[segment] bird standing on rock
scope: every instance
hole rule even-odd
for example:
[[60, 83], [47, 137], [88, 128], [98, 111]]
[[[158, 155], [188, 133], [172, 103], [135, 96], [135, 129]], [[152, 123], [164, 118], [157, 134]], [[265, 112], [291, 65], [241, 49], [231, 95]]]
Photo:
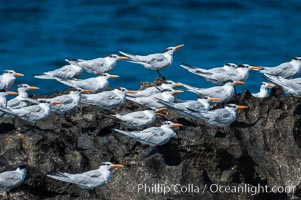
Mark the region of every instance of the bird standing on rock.
[[18, 90], [18, 96], [12, 99], [7, 102], [8, 107], [14, 108], [19, 109], [17, 108], [22, 108], [26, 106], [28, 106], [29, 103], [38, 104], [39, 102], [37, 100], [30, 98], [27, 92], [29, 90], [36, 90], [40, 89], [38, 87], [30, 86], [27, 84], [20, 84], [17, 86]]
[[60, 68], [56, 69], [52, 71], [45, 72], [42, 74], [36, 75], [33, 77], [40, 79], [54, 79], [58, 78], [66, 80], [71, 79], [78, 78], [82, 75], [84, 71], [82, 67], [76, 65], [72, 65], [66, 65]]
[[0, 175], [0, 192], [6, 192], [6, 194], [8, 199], [10, 198], [9, 191], [21, 185], [25, 179], [26, 175], [26, 170], [25, 166], [19, 166], [16, 170], [10, 171], [1, 172]]
[[173, 59], [173, 53], [184, 46], [184, 44], [183, 44], [173, 47], [169, 47], [165, 49], [162, 53], [156, 53], [143, 56], [141, 55], [134, 55], [126, 53], [125, 53], [121, 51], [119, 53], [128, 58], [130, 62], [142, 65], [147, 69], [154, 70], [158, 73], [159, 76], [164, 78], [160, 72], [159, 70], [167, 68], [172, 63]]
[[159, 145], [163, 145], [169, 141], [171, 137], [177, 137], [176, 133], [172, 130], [172, 127], [179, 127], [184, 125], [178, 123], [174, 123], [170, 121], [166, 121], [159, 127], [152, 127], [145, 129], [141, 131], [125, 131], [117, 129], [114, 129], [115, 131], [133, 138], [140, 142], [140, 143], [149, 145], [150, 146], [155, 147]]
[[132, 91], [129, 91], [125, 88], [120, 88], [122, 87], [118, 88], [117, 88], [111, 91], [106, 91], [94, 94], [82, 94], [81, 97], [81, 103], [85, 104], [94, 105], [98, 107], [103, 109], [110, 110], [119, 106], [124, 103], [125, 103], [126, 99], [126, 93], [132, 93]]
[[228, 104], [223, 108], [217, 109], [206, 112], [190, 112], [189, 114], [194, 116], [196, 118], [202, 119], [206, 124], [219, 127], [224, 127], [228, 126], [236, 120], [236, 111], [240, 109], [244, 109], [248, 108], [247, 106], [243, 106], [232, 104]]
[[162, 108], [158, 109], [150, 110], [138, 111], [125, 114], [120, 114], [112, 115], [121, 121], [121, 123], [131, 128], [144, 128], [148, 126], [154, 122], [156, 120], [156, 116], [166, 117], [165, 116], [165, 115], [159, 112], [166, 109], [165, 108]]
[[275, 86], [274, 84], [265, 82], [262, 82], [260, 89], [261, 90], [257, 93], [252, 93], [253, 96], [259, 98], [264, 98], [268, 96], [269, 96], [268, 89], [269, 88], [271, 88]]
[[178, 92], [179, 93], [185, 92], [181, 90], [165, 89], [160, 93], [155, 94], [145, 97], [131, 97], [127, 96], [126, 98], [131, 101], [132, 101], [141, 105], [152, 109], [156, 109], [164, 107], [165, 106], [158, 102], [157, 101], [156, 99], [160, 99], [169, 103], [173, 103], [175, 100], [175, 96]]
[[68, 94], [57, 96], [53, 98], [47, 99], [38, 99], [38, 101], [44, 101], [49, 103], [54, 102], [61, 102], [61, 104], [52, 104], [51, 107], [52, 111], [57, 113], [62, 114], [69, 112], [70, 112], [80, 105], [81, 99], [81, 94], [84, 93], [89, 93], [93, 91], [91, 90], [83, 90], [79, 89], [75, 91], [70, 91], [70, 93]]
[[95, 77], [84, 79], [77, 79], [65, 80], [58, 78], [56, 78], [56, 80], [68, 86], [72, 87], [76, 89], [88, 90], [92, 90], [95, 93], [100, 92], [105, 90], [109, 87], [109, 83], [108, 79], [111, 78], [118, 78], [119, 76], [105, 73], [105, 74]]
[[15, 82], [16, 76], [24, 76], [23, 74], [15, 72], [14, 70], [4, 70], [2, 75], [0, 75], [0, 91], [6, 91], [10, 89], [14, 84]]
[[118, 164], [113, 164], [110, 162], [103, 162], [99, 169], [93, 170], [79, 174], [74, 174], [58, 172], [49, 173], [47, 176], [54, 179], [74, 184], [79, 187], [83, 189], [86, 189], [91, 190], [104, 185], [108, 183], [112, 178], [112, 174], [111, 169], [124, 167], [124, 165]]
[[300, 74], [301, 70], [301, 57], [294, 57], [291, 61], [283, 63], [275, 67], [261, 67], [261, 68], [260, 72], [264, 73], [265, 76], [269, 75], [270, 76], [279, 76], [286, 79], [290, 79], [295, 78]]
[[257, 70], [261, 68], [256, 66], [251, 66], [247, 64], [235, 65], [237, 64], [229, 63], [225, 64], [224, 67], [220, 67], [211, 69], [207, 69], [197, 68], [187, 64], [183, 64], [179, 66], [183, 68], [194, 74], [195, 74], [204, 78], [208, 81], [214, 84], [220, 85], [224, 85], [226, 83], [230, 81], [246, 81], [249, 75], [249, 70]]
[[235, 81], [233, 82], [231, 81], [226, 83], [222, 86], [216, 86], [208, 88], [201, 88], [193, 87], [189, 85], [184, 84], [184, 86], [187, 90], [196, 94], [199, 96], [205, 96], [213, 98], [217, 98], [220, 99], [215, 102], [226, 102], [232, 98], [234, 96], [235, 92], [234, 85], [243, 84], [245, 83], [241, 81]]
[[50, 116], [51, 112], [51, 108], [50, 104], [60, 104], [63, 102], [59, 102], [55, 101], [56, 102], [46, 103], [40, 103], [36, 105], [28, 106], [19, 109], [11, 108], [4, 108], [0, 107], [0, 111], [2, 111], [11, 115], [17, 116], [26, 121], [32, 122], [36, 123], [34, 122], [41, 120]]
[[90, 60], [77, 59], [67, 58], [65, 60], [70, 63], [70, 64], [79, 66], [79, 67], [83, 68], [89, 73], [91, 73], [97, 75], [97, 76], [111, 71], [115, 68], [117, 60], [125, 60], [129, 58], [123, 56], [119, 56], [115, 54], [112, 54], [108, 56], [103, 58], [98, 58]]

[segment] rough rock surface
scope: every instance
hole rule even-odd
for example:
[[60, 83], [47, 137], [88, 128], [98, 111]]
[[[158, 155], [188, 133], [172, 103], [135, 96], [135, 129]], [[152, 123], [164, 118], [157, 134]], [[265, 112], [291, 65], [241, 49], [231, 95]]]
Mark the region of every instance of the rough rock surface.
[[[151, 149], [147, 146], [143, 145], [130, 138], [115, 132], [111, 128], [127, 129], [107, 116], [110, 112], [83, 105], [69, 115], [53, 115], [49, 118], [39, 122], [35, 125], [18, 119], [0, 119], [0, 171], [15, 169], [19, 164], [26, 164], [28, 168], [27, 178], [21, 186], [11, 192], [12, 199], [45, 199], [49, 200], [60, 199], [104, 199], [108, 200], [123, 199], [210, 199], [283, 199], [298, 198], [301, 194], [298, 186], [301, 182], [301, 103], [299, 97], [285, 97], [280, 88], [274, 88], [270, 97], [262, 99], [256, 99], [247, 91], [233, 98], [231, 102], [249, 106], [249, 109], [239, 112], [237, 122], [233, 123], [230, 129], [224, 129], [207, 126], [201, 121], [194, 122], [186, 119], [169, 110], [167, 118], [173, 121], [185, 124], [185, 126], [177, 129], [178, 139], [173, 139], [167, 144], [160, 148], [160, 153], [152, 157], [141, 161], [141, 157]], [[112, 180], [106, 185], [96, 190], [96, 192], [83, 190], [73, 185], [48, 178], [46, 174], [54, 170], [73, 173], [78, 173], [98, 168], [99, 164], [104, 161], [125, 164], [125, 168], [114, 171]], [[243, 184], [269, 186], [297, 186], [295, 193], [262, 193], [255, 195], [248, 193], [213, 193], [208, 190], [215, 184], [233, 186], [239, 186]], [[138, 190], [138, 184], [145, 184], [150, 187], [154, 184], [164, 184], [169, 187], [176, 183], [185, 186], [200, 186], [200, 192], [180, 192], [172, 191], [164, 195], [162, 191]], [[144, 109], [129, 101], [115, 111], [119, 113], [123, 113]], [[160, 125], [160, 118], [156, 124]]]

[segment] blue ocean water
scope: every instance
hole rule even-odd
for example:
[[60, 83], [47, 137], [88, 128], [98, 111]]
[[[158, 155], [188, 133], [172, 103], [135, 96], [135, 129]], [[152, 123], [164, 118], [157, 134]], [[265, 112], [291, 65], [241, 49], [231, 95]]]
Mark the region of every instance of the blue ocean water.
[[[296, 56], [301, 56], [300, 46], [301, 36], [301, 13], [301, 1], [294, 0], [284, 1], [201, 0], [173, 1], [152, 0], [147, 1], [129, 0], [112, 0], [108, 1], [88, 0], [59, 1], [45, 0], [41, 1], [27, 0], [14, 0], [0, 2], [0, 69], [13, 69], [27, 76], [18, 78], [17, 83], [29, 83], [42, 89], [36, 92], [45, 94], [66, 88], [65, 86], [52, 80], [46, 80], [34, 79], [32, 75], [55, 69], [65, 65], [64, 58], [68, 57], [88, 59], [104, 56], [121, 51], [137, 54], [145, 54], [159, 52], [169, 46], [174, 46], [182, 43], [186, 45], [174, 54], [174, 61], [171, 67], [161, 72], [166, 78], [200, 87], [213, 86], [201, 78], [186, 71], [179, 66], [182, 61], [199, 67], [208, 68], [220, 66], [228, 62], [268, 66], [274, 66], [280, 63], [287, 61]], [[147, 70], [138, 65], [120, 61], [112, 74], [117, 74], [121, 77], [110, 81], [112, 88], [120, 86], [137, 90], [141, 81], [153, 81], [157, 76], [156, 72]], [[259, 72], [252, 72], [246, 84], [238, 87], [238, 91], [248, 88], [252, 91], [257, 91], [263, 78]], [[86, 73], [84, 77], [91, 76]]]

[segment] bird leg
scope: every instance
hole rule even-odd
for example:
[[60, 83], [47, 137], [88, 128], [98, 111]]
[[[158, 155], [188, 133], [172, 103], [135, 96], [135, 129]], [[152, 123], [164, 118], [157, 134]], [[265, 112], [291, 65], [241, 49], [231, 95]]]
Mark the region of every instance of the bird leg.
[[6, 191], [6, 199], [9, 200], [10, 200], [10, 196], [9, 191]]
[[159, 70], [156, 70], [157, 74], [158, 72], [159, 77], [163, 79], [164, 80], [166, 80], [166, 78], [161, 74]]

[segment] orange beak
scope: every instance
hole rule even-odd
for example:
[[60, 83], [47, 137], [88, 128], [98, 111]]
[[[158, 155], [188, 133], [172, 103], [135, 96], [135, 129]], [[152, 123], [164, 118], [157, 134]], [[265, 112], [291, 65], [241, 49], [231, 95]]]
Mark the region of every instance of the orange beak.
[[136, 94], [137, 92], [130, 90], [128, 90], [127, 93], [130, 94]]
[[123, 168], [124, 166], [125, 165], [119, 164], [112, 164], [112, 168]]
[[182, 90], [177, 90], [173, 91], [173, 94], [181, 93], [185, 92]]
[[38, 90], [40, 88], [32, 86], [31, 86], [30, 85], [29, 90]]
[[14, 76], [25, 76], [23, 74], [19, 73], [15, 73]]
[[268, 83], [266, 86], [269, 88], [271, 88], [275, 86], [274, 84]]
[[244, 109], [248, 108], [248, 106], [238, 106], [237, 109]]
[[167, 110], [167, 108], [160, 108], [155, 110], [157, 111], [155, 112], [161, 112], [159, 111]]
[[59, 101], [55, 101], [50, 103], [53, 105], [58, 105], [63, 103]]
[[119, 76], [117, 75], [110, 75], [107, 77], [112, 78], [119, 78]]
[[234, 84], [239, 85], [244, 84], [246, 82], [240, 81], [235, 81]]
[[209, 98], [210, 103], [211, 102], [218, 101], [221, 99], [219, 98]]
[[184, 85], [181, 83], [174, 83], [173, 86], [177, 86], [180, 87]]
[[250, 69], [254, 70], [258, 70], [256, 71], [263, 69], [262, 67], [256, 66], [251, 66]]
[[180, 127], [185, 126], [183, 124], [175, 123], [173, 123], [172, 126], [175, 127]]
[[124, 56], [119, 56], [117, 60], [127, 60], [129, 58]]
[[18, 93], [17, 92], [9, 91], [7, 92], [6, 93], [6, 94], [11, 95], [17, 95]]
[[183, 47], [185, 45], [183, 44], [179, 45], [178, 44], [175, 48], [175, 50], [177, 50]]
[[92, 93], [94, 91], [92, 90], [84, 90], [81, 92], [88, 93]]
[[166, 115], [158, 112], [155, 113], [155, 114], [162, 117], [166, 117]]

